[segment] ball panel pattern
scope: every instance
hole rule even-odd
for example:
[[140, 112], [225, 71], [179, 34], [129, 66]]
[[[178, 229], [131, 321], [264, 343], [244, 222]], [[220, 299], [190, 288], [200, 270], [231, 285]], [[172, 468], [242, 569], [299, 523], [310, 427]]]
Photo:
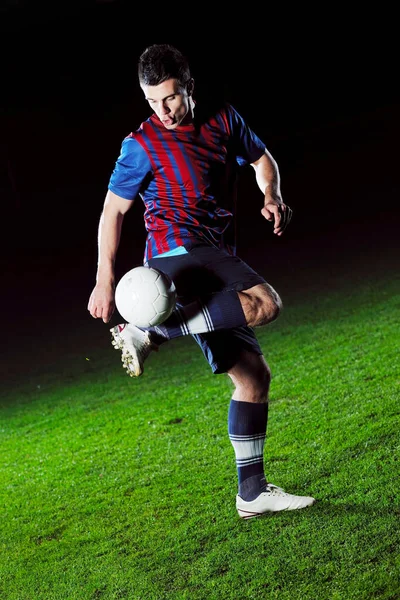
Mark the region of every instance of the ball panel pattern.
[[151, 267], [140, 266], [134, 268], [129, 271], [121, 278], [116, 287], [115, 294], [115, 301], [117, 309], [123, 318], [128, 322], [140, 327], [149, 327], [160, 324], [166, 320], [171, 314], [175, 308], [176, 302], [176, 291], [175, 286], [171, 279], [165, 274], [158, 270]]

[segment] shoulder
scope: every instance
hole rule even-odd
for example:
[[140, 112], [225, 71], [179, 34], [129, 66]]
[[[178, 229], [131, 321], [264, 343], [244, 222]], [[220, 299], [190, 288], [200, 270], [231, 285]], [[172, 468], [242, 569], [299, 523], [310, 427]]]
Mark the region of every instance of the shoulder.
[[124, 144], [129, 144], [133, 142], [134, 146], [134, 142], [138, 142], [145, 134], [150, 132], [149, 122], [150, 118], [146, 121], [142, 122], [138, 128], [127, 135], [126, 136], [123, 141]]
[[149, 144], [156, 139], [160, 138], [160, 130], [162, 136], [162, 131], [160, 125], [154, 117], [156, 115], [152, 115], [150, 118], [140, 124], [139, 128], [132, 132], [124, 139], [124, 143], [135, 145], [135, 143], [140, 145], [146, 150]]
[[245, 119], [243, 117], [239, 112], [232, 104], [228, 103], [226, 103], [224, 108], [226, 113], [227, 117], [233, 124], [246, 125]]
[[230, 103], [223, 101], [209, 101], [209, 102], [197, 105], [195, 110], [196, 118], [195, 116], [196, 124], [199, 128], [205, 127], [214, 131], [222, 131], [229, 135], [233, 132], [235, 119], [235, 110]]
[[122, 140], [120, 152], [117, 162], [120, 165], [126, 167], [132, 167], [139, 168], [146, 170], [150, 169], [151, 162], [149, 157], [149, 153], [146, 148], [146, 144], [143, 143], [140, 129], [129, 134]]
[[215, 116], [215, 120], [219, 122], [222, 128], [230, 135], [240, 135], [246, 128], [246, 122], [240, 114], [232, 104], [228, 102], [224, 102], [221, 106], [217, 112]]
[[154, 126], [151, 122], [151, 117], [149, 119], [141, 123], [139, 127], [134, 131], [130, 133], [123, 139], [122, 143], [122, 147], [128, 151], [133, 153], [138, 152], [140, 153], [142, 150], [146, 148], [146, 142], [149, 138], [154, 137]]

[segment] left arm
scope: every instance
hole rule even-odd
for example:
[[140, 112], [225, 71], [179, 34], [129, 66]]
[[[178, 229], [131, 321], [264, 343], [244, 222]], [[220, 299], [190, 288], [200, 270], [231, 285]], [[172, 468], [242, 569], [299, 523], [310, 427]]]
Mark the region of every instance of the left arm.
[[280, 177], [278, 165], [266, 148], [264, 153], [258, 160], [251, 164], [255, 171], [256, 180], [259, 188], [264, 195], [264, 205], [261, 211], [262, 215], [269, 221], [272, 221], [274, 225], [274, 233], [280, 236], [283, 232], [290, 221], [292, 216], [292, 209], [283, 203], [280, 187]]

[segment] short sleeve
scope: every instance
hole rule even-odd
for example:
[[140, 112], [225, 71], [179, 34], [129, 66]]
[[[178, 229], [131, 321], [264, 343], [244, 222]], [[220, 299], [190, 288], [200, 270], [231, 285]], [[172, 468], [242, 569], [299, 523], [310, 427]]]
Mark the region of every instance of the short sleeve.
[[119, 196], [132, 201], [138, 194], [144, 181], [152, 170], [150, 160], [142, 146], [132, 137], [127, 137], [122, 142], [120, 155], [117, 160], [109, 182], [108, 189]]
[[236, 155], [236, 161], [240, 166], [254, 162], [262, 156], [266, 149], [266, 145], [246, 123], [239, 113], [231, 105], [227, 105], [227, 112], [228, 120], [233, 140], [234, 146], [234, 151]]

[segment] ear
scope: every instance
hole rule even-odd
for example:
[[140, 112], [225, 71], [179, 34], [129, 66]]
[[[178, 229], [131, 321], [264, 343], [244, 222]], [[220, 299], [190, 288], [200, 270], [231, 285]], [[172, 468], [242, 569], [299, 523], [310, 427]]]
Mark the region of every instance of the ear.
[[191, 78], [190, 79], [188, 82], [186, 87], [188, 95], [191, 96], [193, 95], [194, 87], [194, 80], [195, 79]]

